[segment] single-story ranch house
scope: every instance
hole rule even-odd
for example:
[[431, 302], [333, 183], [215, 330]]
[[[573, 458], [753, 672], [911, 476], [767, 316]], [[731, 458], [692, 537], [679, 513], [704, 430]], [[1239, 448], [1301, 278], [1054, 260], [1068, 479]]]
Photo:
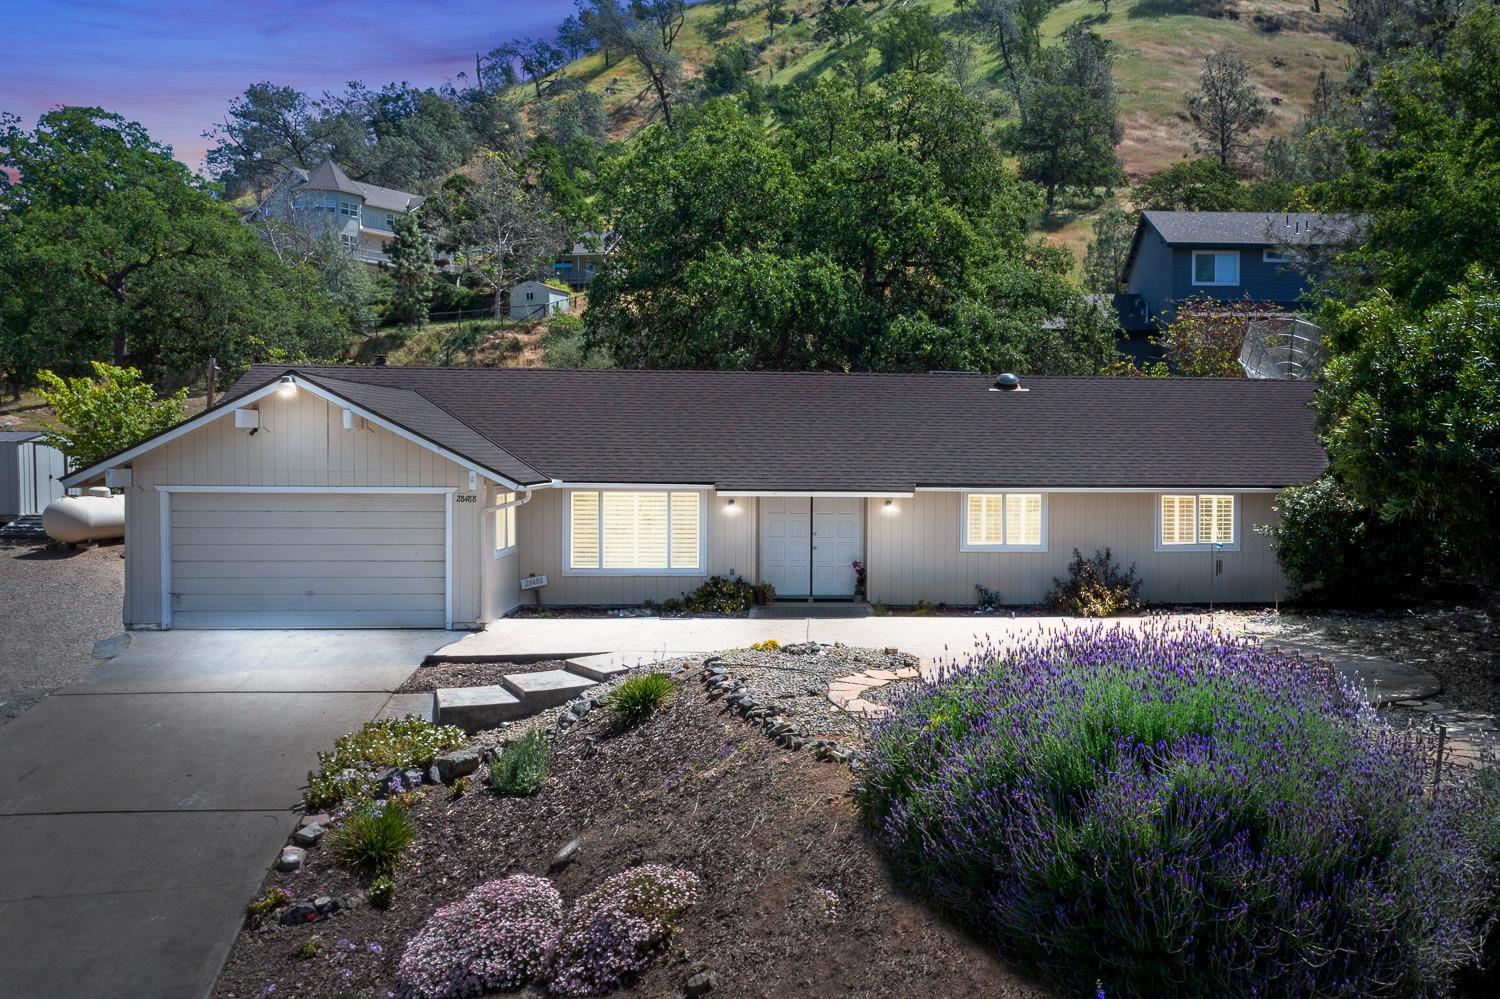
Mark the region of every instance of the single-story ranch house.
[[666, 371], [280, 366], [253, 367], [218, 406], [67, 478], [69, 487], [104, 479], [127, 496], [125, 624], [137, 628], [477, 626], [535, 598], [548, 605], [625, 605], [675, 596], [717, 573], [770, 582], [780, 598], [852, 599], [858, 561], [866, 567], [870, 602], [973, 604], [980, 585], [1009, 605], [1039, 602], [1078, 548], [1087, 554], [1107, 545], [1122, 564], [1136, 563], [1149, 602], [1271, 602], [1285, 591], [1273, 552], [1255, 526], [1271, 522], [1276, 491], [1317, 477], [1327, 462], [1315, 436], [1311, 383], [1286, 381], [985, 376], [947, 373], [901, 375]]

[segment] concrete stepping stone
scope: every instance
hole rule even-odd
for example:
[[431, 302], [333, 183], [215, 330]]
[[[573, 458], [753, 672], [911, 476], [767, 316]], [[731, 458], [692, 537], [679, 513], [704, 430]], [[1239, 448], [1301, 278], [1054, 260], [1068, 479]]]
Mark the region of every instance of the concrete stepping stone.
[[540, 707], [523, 703], [517, 694], [503, 685], [439, 689], [433, 694], [434, 710], [438, 724], [454, 724], [470, 732], [497, 727], [500, 723], [518, 719], [537, 712]]
[[599, 656], [574, 659], [567, 662], [564, 669], [598, 683], [604, 682], [631, 671], [629, 667], [614, 661], [614, 655], [607, 654]]
[[527, 714], [567, 703], [586, 690], [596, 685], [596, 680], [562, 669], [502, 676], [503, 686], [520, 700]]

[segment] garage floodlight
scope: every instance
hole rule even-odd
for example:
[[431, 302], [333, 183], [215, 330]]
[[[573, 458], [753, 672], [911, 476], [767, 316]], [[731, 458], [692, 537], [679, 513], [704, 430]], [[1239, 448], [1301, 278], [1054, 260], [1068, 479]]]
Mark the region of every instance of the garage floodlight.
[[297, 390], [297, 385], [293, 376], [284, 376], [279, 380], [278, 395], [285, 397], [290, 397], [296, 394]]

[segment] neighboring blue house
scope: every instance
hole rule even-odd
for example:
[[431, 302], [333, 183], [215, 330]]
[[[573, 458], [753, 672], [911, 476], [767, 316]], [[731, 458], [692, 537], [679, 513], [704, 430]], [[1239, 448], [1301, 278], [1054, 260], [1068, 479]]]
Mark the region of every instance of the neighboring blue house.
[[1315, 269], [1321, 255], [1312, 248], [1345, 244], [1357, 239], [1365, 222], [1360, 216], [1301, 213], [1143, 211], [1122, 273], [1121, 292], [1113, 298], [1124, 332], [1137, 334], [1162, 328], [1170, 323], [1179, 302], [1199, 296], [1228, 302], [1250, 299], [1295, 311], [1309, 286], [1308, 271]]

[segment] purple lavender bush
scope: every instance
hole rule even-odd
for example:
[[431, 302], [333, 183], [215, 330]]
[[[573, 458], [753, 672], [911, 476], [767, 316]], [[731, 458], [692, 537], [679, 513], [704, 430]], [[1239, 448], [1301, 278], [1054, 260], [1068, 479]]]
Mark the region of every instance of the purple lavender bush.
[[458, 999], [491, 991], [516, 989], [542, 979], [558, 941], [562, 918], [562, 899], [549, 879], [528, 875], [516, 875], [482, 884], [462, 900], [438, 910], [406, 946], [399, 963], [398, 979], [403, 999]]
[[1112, 996], [1431, 996], [1445, 993], [1453, 972], [1480, 954], [1493, 885], [1479, 831], [1487, 811], [1475, 796], [1447, 787], [1436, 800], [1423, 789], [1430, 772], [1415, 736], [1383, 725], [1335, 671], [1284, 658], [1243, 640], [1185, 626], [1156, 625], [1140, 631], [1100, 627], [1063, 632], [1012, 652], [992, 652], [909, 694], [874, 726], [860, 805], [896, 869], [913, 887], [1073, 994], [1086, 994], [1098, 983]]
[[555, 995], [574, 996], [600, 995], [616, 990], [632, 976], [646, 968], [676, 930], [679, 919], [697, 902], [699, 877], [688, 871], [655, 865], [641, 865], [617, 874], [574, 904], [564, 925], [551, 975], [550, 991]]

